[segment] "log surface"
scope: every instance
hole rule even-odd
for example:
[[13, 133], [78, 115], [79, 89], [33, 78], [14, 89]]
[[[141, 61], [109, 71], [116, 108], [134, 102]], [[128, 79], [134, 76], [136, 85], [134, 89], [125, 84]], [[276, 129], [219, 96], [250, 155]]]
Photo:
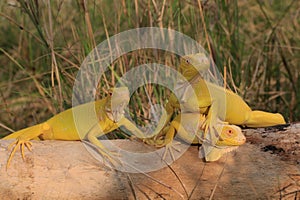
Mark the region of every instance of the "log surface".
[[[189, 199], [207, 199], [212, 196], [217, 199], [295, 199], [300, 197], [300, 166], [297, 162], [299, 147], [297, 143], [299, 139], [299, 125], [289, 127], [284, 130], [273, 130], [269, 132], [265, 129], [249, 129], [243, 130], [249, 141], [234, 152], [229, 153], [216, 162], [206, 163], [198, 157], [198, 146], [192, 146], [172, 164], [156, 171], [145, 173], [133, 173], [121, 172], [110, 168], [92, 156], [81, 141], [33, 141], [33, 152], [26, 151], [24, 162], [18, 150], [11, 164], [10, 168], [6, 170], [6, 162], [10, 152], [6, 148], [11, 141], [0, 140], [0, 199]], [[113, 143], [118, 146], [136, 151], [156, 150], [138, 141], [114, 140]], [[274, 151], [264, 151], [264, 147], [270, 145], [275, 146]], [[290, 139], [290, 145], [278, 147], [280, 143], [289, 144], [284, 139]], [[151, 163], [162, 160], [159, 154]], [[275, 152], [276, 148], [282, 148], [283, 151]], [[283, 136], [293, 133], [293, 137]], [[147, 162], [139, 160], [135, 162]], [[292, 156], [287, 156], [290, 152]]]

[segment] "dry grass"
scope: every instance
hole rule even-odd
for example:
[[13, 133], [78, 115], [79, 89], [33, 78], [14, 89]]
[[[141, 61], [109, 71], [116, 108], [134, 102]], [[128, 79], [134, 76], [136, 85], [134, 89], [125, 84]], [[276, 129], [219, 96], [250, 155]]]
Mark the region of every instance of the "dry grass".
[[[94, 46], [109, 37], [122, 31], [138, 27], [152, 26], [170, 28], [177, 30], [197, 40], [208, 50], [208, 41], [211, 48], [213, 58], [221, 71], [227, 66], [227, 84], [241, 95], [253, 108], [282, 113], [288, 121], [295, 121], [300, 119], [300, 79], [299, 75], [300, 41], [299, 19], [300, 2], [296, 1], [229, 1], [221, 0], [201, 1], [208, 39], [205, 36], [198, 1], [162, 1], [152, 0], [130, 1], [120, 0], [106, 1], [88, 1], [84, 0], [68, 1], [61, 1], [8, 0], [0, 2], [0, 32], [2, 36], [0, 40], [0, 75], [1, 79], [0, 86], [1, 109], [0, 116], [0, 129], [2, 135], [9, 133], [8, 127], [15, 130], [40, 122], [61, 111], [71, 106], [71, 99], [73, 83], [81, 63], [85, 57]], [[174, 56], [162, 51], [155, 53], [146, 50], [142, 52], [134, 52], [121, 58], [113, 64], [110, 72], [100, 85], [103, 89], [98, 92], [100, 97], [105, 95], [105, 91], [115, 83], [117, 75], [121, 76], [132, 67], [150, 60], [167, 65], [176, 66], [177, 60]], [[161, 87], [148, 85], [137, 92], [138, 94], [131, 106], [137, 107], [133, 113], [134, 116], [143, 116], [146, 120], [149, 115], [145, 90], [149, 93], [153, 101], [159, 102], [164, 101], [167, 94]]]

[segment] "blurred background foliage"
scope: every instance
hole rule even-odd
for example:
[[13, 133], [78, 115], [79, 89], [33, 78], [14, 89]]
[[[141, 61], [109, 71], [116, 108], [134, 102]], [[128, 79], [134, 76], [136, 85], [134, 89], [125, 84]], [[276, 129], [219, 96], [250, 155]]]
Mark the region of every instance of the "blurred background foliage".
[[[213, 59], [222, 73], [225, 65], [227, 70], [226, 76], [227, 84], [236, 92], [243, 97], [252, 108], [282, 113], [287, 121], [292, 122], [300, 119], [300, 79], [299, 75], [300, 43], [300, 1], [292, 0], [283, 1], [267, 0], [263, 1], [259, 0], [208, 0], [204, 1], [192, 0], [131, 0], [105, 0], [101, 1], [71, 0], [6, 0], [0, 2], [0, 98], [0, 135], [44, 121], [53, 115], [72, 106], [72, 89], [76, 74], [82, 62], [89, 52], [98, 44], [113, 35], [132, 28], [153, 26], [173, 29], [181, 32], [196, 40], [208, 51], [208, 41], [212, 50]], [[101, 80], [103, 88], [99, 93], [99, 97], [105, 96], [108, 88], [114, 85], [115, 81], [114, 74], [121, 75], [133, 67], [150, 61], [176, 67], [178, 60], [166, 52], [158, 51], [154, 56], [150, 56], [152, 51], [133, 52], [117, 61], [112, 66], [112, 75], [109, 80]], [[166, 99], [167, 94], [158, 86], [148, 85], [135, 93], [138, 93], [131, 106], [139, 108], [132, 110], [134, 116], [142, 116], [145, 120], [149, 114], [147, 106], [143, 103], [146, 99], [146, 92], [158, 102], [163, 103]], [[208, 40], [205, 37], [204, 26], [208, 34]]]

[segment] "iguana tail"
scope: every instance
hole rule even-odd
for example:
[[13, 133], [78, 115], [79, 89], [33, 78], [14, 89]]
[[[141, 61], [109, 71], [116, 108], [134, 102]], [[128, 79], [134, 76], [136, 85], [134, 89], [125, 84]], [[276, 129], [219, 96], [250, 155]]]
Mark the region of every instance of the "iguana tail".
[[48, 128], [49, 127], [45, 127], [45, 123], [41, 123], [43, 124], [39, 124], [23, 129], [22, 129], [6, 136], [7, 137], [2, 138], [3, 140], [14, 139], [19, 138], [21, 136], [29, 140], [34, 139], [40, 139], [36, 136], [38, 136], [43, 133], [43, 130]]
[[248, 119], [244, 124], [248, 127], [266, 127], [278, 125], [286, 124], [286, 123], [282, 115], [278, 113], [272, 113], [261, 111], [251, 111], [249, 114]]

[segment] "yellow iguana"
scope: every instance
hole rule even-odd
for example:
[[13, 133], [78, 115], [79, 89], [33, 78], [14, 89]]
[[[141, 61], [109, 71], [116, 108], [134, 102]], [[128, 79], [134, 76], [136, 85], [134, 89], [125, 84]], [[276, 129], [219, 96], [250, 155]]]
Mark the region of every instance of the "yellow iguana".
[[[71, 108], [54, 116], [45, 122], [20, 130], [1, 139], [6, 140], [15, 138], [16, 140], [8, 146], [10, 147], [14, 147], [10, 155], [6, 166], [9, 167], [11, 160], [15, 154], [16, 150], [20, 148], [24, 160], [24, 148], [26, 147], [31, 151], [32, 143], [29, 141], [33, 139], [58, 140], [80, 140], [85, 138], [98, 147], [98, 151], [103, 155], [109, 158], [109, 153], [105, 150], [103, 144], [96, 138], [102, 135], [106, 134], [122, 126], [134, 134], [139, 137], [144, 138], [144, 134], [137, 127], [124, 117], [124, 108], [127, 106], [130, 99], [128, 89], [125, 87], [120, 87], [113, 90], [114, 94], [119, 98], [114, 98], [114, 102], [112, 102], [111, 95], [103, 99], [97, 101], [84, 104]], [[74, 110], [82, 115], [83, 120], [79, 121], [82, 133], [78, 133], [74, 119], [74, 115], [73, 117]], [[89, 115], [92, 108], [96, 113], [98, 120], [96, 124], [89, 119]]]
[[165, 127], [161, 133], [153, 139], [144, 140], [148, 143], [157, 147], [166, 147], [166, 150], [163, 159], [165, 158], [167, 152], [169, 151], [174, 161], [175, 159], [172, 150], [174, 148], [173, 141], [175, 134], [181, 139], [185, 141], [190, 144], [197, 144], [201, 143], [203, 152], [201, 151], [201, 156], [205, 157], [205, 161], [215, 161], [219, 159], [222, 155], [235, 149], [239, 146], [245, 143], [246, 139], [241, 130], [238, 126], [228, 124], [219, 120], [217, 122], [214, 127], [219, 134], [219, 136], [216, 142], [211, 141], [205, 137], [204, 130], [202, 126], [206, 119], [204, 115], [193, 113], [183, 113], [176, 116], [169, 126]]
[[[184, 77], [188, 80], [191, 86], [184, 84], [185, 91], [178, 101], [174, 93], [170, 96], [166, 105], [167, 119], [161, 118], [159, 123], [159, 127], [164, 127], [170, 120], [175, 108], [180, 108], [181, 106], [188, 108], [189, 112], [199, 112], [208, 116], [207, 117], [206, 122], [202, 124], [206, 129], [216, 122], [216, 119], [220, 119], [231, 124], [232, 124], [250, 127], [266, 127], [276, 125], [284, 124], [286, 123], [281, 114], [277, 113], [276, 114], [262, 111], [254, 110], [251, 109], [240, 96], [233, 92], [217, 85], [204, 80], [201, 76], [196, 75], [208, 69], [210, 67], [210, 63], [207, 57], [202, 53], [197, 54], [182, 56], [180, 63], [179, 70]], [[192, 90], [196, 93], [196, 98], [193, 98], [187, 91], [188, 89]]]
[[[251, 127], [263, 127], [282, 124], [286, 124], [284, 118], [279, 113], [275, 114], [262, 111], [252, 111], [250, 107], [245, 103], [241, 97], [231, 91], [217, 85], [204, 80], [203, 76], [208, 75], [204, 73], [210, 66], [209, 59], [202, 53], [197, 54], [182, 56], [180, 63], [179, 70], [183, 76], [187, 79], [188, 83], [178, 84], [177, 89], [182, 91], [178, 100], [174, 93], [169, 98], [166, 106], [167, 118], [161, 117], [159, 123], [159, 127], [166, 127], [158, 134], [166, 139], [161, 140], [157, 136], [151, 139], [144, 140], [158, 147], [166, 146], [166, 152], [169, 150], [172, 156], [172, 142], [175, 133], [188, 142], [199, 143], [203, 143], [203, 155], [207, 161], [213, 161], [218, 159], [225, 153], [241, 145], [245, 142], [245, 138], [239, 127], [227, 124], [226, 123]], [[187, 112], [179, 114], [171, 123], [170, 126], [166, 126], [170, 120], [176, 108], [183, 108]], [[201, 124], [196, 131], [190, 128], [197, 123]], [[197, 120], [199, 113], [204, 114]], [[204, 134], [203, 131], [206, 133], [209, 127], [209, 134]], [[194, 92], [195, 96], [190, 95]], [[194, 139], [195, 135], [198, 138]], [[224, 123], [220, 119], [225, 121]]]

